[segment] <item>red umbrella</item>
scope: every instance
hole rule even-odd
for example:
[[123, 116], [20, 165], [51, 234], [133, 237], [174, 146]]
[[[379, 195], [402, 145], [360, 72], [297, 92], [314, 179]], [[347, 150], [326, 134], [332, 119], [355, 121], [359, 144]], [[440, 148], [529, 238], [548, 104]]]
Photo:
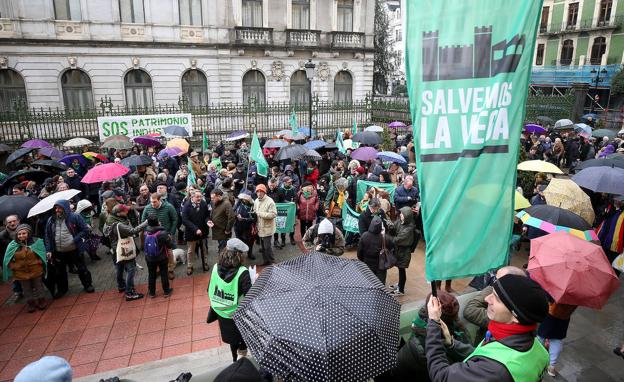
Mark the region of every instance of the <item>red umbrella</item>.
[[98, 165], [94, 167], [86, 173], [82, 180], [83, 183], [96, 183], [114, 179], [124, 175], [128, 173], [129, 169], [121, 164], [115, 163], [108, 163], [104, 164]]
[[536, 239], [531, 240], [531, 250], [527, 269], [533, 279], [541, 285], [553, 298], [558, 303], [584, 306], [597, 309], [601, 309], [620, 284], [601, 246], [576, 237], [563, 231], [559, 231]]

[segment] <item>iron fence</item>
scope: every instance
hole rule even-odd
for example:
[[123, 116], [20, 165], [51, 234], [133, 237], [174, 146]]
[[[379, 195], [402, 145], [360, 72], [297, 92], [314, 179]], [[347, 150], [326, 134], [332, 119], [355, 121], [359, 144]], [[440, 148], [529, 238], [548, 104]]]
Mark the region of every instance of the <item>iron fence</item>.
[[[244, 104], [227, 103], [202, 106], [190, 106], [182, 99], [177, 104], [161, 105], [144, 108], [129, 108], [121, 106], [115, 106], [107, 99], [102, 99], [98, 109], [82, 110], [67, 110], [56, 108], [36, 108], [16, 107], [12, 111], [0, 113], [0, 142], [15, 146], [26, 140], [34, 138], [43, 139], [58, 145], [73, 137], [85, 137], [95, 141], [99, 140], [98, 135], [97, 116], [108, 116], [192, 113], [193, 135], [191, 142], [200, 142], [204, 131], [212, 142], [220, 141], [231, 132], [238, 130], [257, 131], [258, 135], [268, 137], [283, 129], [289, 129], [289, 121], [292, 111], [296, 114], [299, 126], [310, 126], [309, 105], [284, 103], [269, 103], [263, 104], [252, 102]], [[394, 121], [400, 121], [411, 126], [409, 100], [405, 98], [379, 97], [367, 97], [362, 100], [346, 103], [338, 103], [314, 99], [312, 107], [312, 125], [319, 135], [329, 140], [333, 140], [337, 129], [351, 129], [354, 121], [362, 128], [370, 124], [382, 125]], [[571, 117], [574, 96], [567, 94], [560, 96], [546, 96], [539, 94], [530, 94], [527, 106], [527, 120], [532, 120], [539, 115], [547, 115], [554, 119]]]

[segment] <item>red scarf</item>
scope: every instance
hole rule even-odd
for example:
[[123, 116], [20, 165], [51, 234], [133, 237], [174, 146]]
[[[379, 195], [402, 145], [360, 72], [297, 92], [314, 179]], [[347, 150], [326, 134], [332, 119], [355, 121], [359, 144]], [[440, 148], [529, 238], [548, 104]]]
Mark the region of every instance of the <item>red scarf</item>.
[[523, 325], [515, 323], [513, 324], [506, 324], [490, 320], [488, 326], [488, 330], [493, 338], [498, 341], [510, 336], [518, 334], [522, 334], [531, 332], [537, 330], [537, 324], [529, 325]]

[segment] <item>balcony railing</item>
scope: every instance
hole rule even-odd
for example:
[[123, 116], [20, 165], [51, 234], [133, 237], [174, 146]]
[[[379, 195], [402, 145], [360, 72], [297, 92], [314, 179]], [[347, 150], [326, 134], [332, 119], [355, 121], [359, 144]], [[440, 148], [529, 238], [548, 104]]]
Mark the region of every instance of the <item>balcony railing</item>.
[[[570, 86], [574, 83], [586, 83], [592, 86], [596, 86], [596, 72], [601, 71], [600, 79], [597, 87], [609, 87], [611, 80], [615, 74], [621, 70], [622, 66], [618, 64], [608, 65], [577, 65], [573, 63], [569, 66], [561, 65], [556, 65], [561, 61], [553, 61], [551, 66], [534, 66], [532, 69], [531, 84], [536, 85], [561, 86]], [[602, 72], [604, 68], [606, 73]]]
[[575, 23], [568, 23], [567, 20], [559, 23], [555, 23], [548, 25], [540, 25], [539, 30], [540, 34], [554, 35], [558, 34], [574, 32], [579, 32], [595, 30], [599, 30], [616, 29], [622, 26], [624, 22], [624, 16], [615, 16], [608, 20], [603, 18], [587, 19], [581, 20]]
[[241, 45], [273, 45], [273, 28], [247, 27], [235, 27], [235, 43]]
[[287, 29], [287, 38], [286, 45], [292, 47], [315, 47], [319, 46], [321, 31], [319, 30]]
[[331, 32], [332, 37], [331, 42], [331, 48], [363, 48], [365, 41], [365, 34], [356, 32]]

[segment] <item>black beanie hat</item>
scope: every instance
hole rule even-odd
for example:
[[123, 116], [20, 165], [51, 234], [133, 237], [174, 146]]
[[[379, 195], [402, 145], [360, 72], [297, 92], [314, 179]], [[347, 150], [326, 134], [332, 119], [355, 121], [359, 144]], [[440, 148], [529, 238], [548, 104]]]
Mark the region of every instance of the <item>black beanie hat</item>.
[[245, 357], [237, 359], [239, 360], [226, 368], [213, 380], [216, 382], [260, 382], [263, 381], [259, 372], [250, 360]]
[[539, 284], [528, 277], [511, 274], [507, 274], [496, 281], [493, 286], [494, 289], [499, 298], [510, 311], [518, 320], [520, 324], [527, 325], [542, 322], [548, 313], [548, 298], [546, 293]]

